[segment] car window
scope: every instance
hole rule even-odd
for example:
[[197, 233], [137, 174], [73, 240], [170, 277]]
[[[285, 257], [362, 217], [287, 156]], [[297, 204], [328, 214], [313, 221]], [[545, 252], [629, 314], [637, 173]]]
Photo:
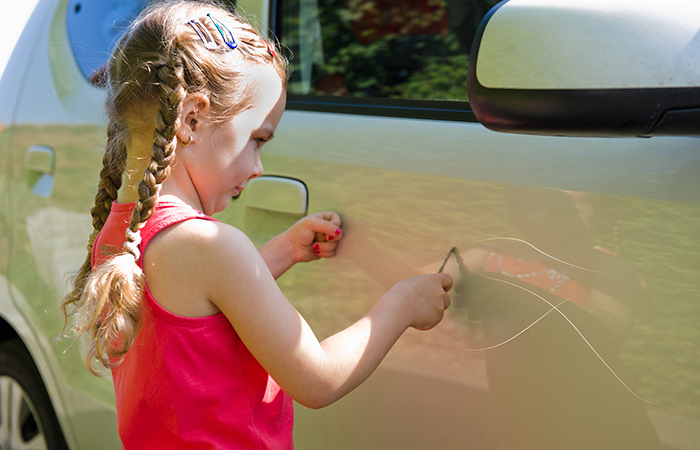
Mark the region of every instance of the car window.
[[72, 50], [80, 69], [86, 78], [94, 83], [99, 84], [106, 63], [111, 52], [127, 26], [143, 8], [146, 0], [69, 0], [66, 15], [66, 24]]
[[[101, 85], [105, 65], [113, 49], [127, 27], [145, 6], [148, 0], [69, 0], [66, 15], [66, 26], [72, 50], [81, 71], [90, 82]], [[225, 4], [235, 4], [234, 0], [227, 0]]]
[[480, 21], [497, 0], [280, 0], [279, 38], [291, 52], [293, 68], [289, 90], [289, 94], [334, 97], [467, 101], [466, 82], [469, 50]]

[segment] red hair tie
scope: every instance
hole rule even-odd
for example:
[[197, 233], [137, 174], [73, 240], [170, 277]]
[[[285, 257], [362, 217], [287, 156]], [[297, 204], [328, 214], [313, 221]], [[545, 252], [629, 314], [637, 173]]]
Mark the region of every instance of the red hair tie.
[[265, 40], [264, 42], [266, 43], [267, 49], [268, 51], [272, 56], [274, 58], [276, 57], [276, 53], [274, 51], [272, 47], [269, 43], [269, 42]]

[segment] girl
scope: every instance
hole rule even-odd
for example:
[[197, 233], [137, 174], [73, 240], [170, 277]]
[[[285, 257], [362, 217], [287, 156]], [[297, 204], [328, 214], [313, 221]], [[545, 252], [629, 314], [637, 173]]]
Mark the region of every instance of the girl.
[[306, 323], [278, 289], [275, 279], [297, 262], [332, 257], [342, 235], [339, 215], [327, 212], [306, 217], [257, 250], [243, 232], [208, 217], [226, 208], [230, 199], [261, 173], [260, 148], [272, 138], [285, 106], [286, 61], [248, 25], [218, 6], [191, 1], [155, 4], [142, 13], [121, 40], [107, 69], [108, 138], [99, 187], [92, 212], [94, 229], [88, 244], [89, 254], [62, 309], [76, 316], [74, 330], [89, 335], [88, 365], [96, 360], [112, 370], [120, 435], [125, 449], [292, 448], [292, 399], [313, 409], [328, 405], [351, 391], [368, 377], [407, 327], [430, 329], [440, 321], [449, 303], [450, 276], [440, 274], [416, 277], [398, 283], [378, 301], [375, 307], [354, 325], [319, 343]]

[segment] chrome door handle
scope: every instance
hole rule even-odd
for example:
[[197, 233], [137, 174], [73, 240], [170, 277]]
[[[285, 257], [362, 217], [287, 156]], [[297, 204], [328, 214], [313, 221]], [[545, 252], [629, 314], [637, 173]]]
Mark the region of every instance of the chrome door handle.
[[55, 152], [51, 147], [40, 145], [35, 145], [28, 148], [25, 154], [24, 166], [27, 173], [28, 181], [33, 194], [40, 197], [50, 197], [54, 183], [55, 161]]
[[306, 185], [302, 182], [298, 180], [290, 178], [274, 176], [261, 176], [250, 181], [245, 189], [244, 202], [245, 206], [255, 208], [290, 214], [306, 216], [308, 208], [308, 191]]

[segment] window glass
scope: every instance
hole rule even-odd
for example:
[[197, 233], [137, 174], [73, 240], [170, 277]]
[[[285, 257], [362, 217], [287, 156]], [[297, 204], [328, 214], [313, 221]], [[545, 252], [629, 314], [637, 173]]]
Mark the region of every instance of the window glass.
[[[109, 56], [128, 25], [133, 21], [143, 8], [148, 0], [69, 0], [66, 18], [66, 25], [71, 47], [79, 67], [87, 79], [96, 84], [101, 84], [105, 66]], [[226, 0], [222, 3], [231, 6], [235, 4], [235, 0]]]
[[66, 18], [67, 30], [71, 46], [81, 72], [92, 82], [99, 83], [103, 74], [103, 70], [109, 56], [125, 29], [141, 10], [146, 0], [69, 0]]
[[292, 53], [293, 72], [289, 90], [290, 94], [466, 101], [466, 81], [469, 53], [474, 35], [482, 18], [499, 0], [281, 0], [280, 40]]

